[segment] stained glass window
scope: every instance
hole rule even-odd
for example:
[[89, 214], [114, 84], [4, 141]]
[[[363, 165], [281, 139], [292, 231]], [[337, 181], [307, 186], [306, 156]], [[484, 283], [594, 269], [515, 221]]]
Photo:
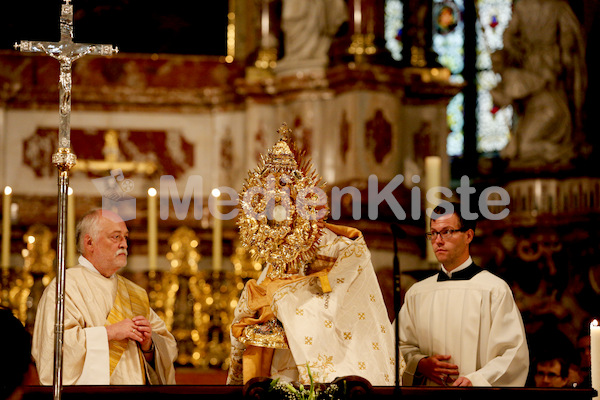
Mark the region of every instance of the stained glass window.
[[385, 34], [386, 47], [390, 52], [393, 58], [398, 61], [402, 60], [402, 44], [401, 40], [403, 25], [403, 5], [402, 0], [387, 0], [385, 3]]
[[[433, 13], [434, 17], [432, 43], [433, 50], [438, 54], [438, 61], [451, 72], [451, 80], [457, 82], [463, 82], [462, 73], [464, 69], [464, 22], [461, 17], [464, 12], [464, 0], [433, 0]], [[447, 108], [447, 118], [450, 131], [447, 140], [447, 152], [449, 156], [459, 156], [463, 154], [464, 140], [464, 95], [460, 92], [450, 102]]]
[[438, 61], [444, 66], [450, 70], [454, 81], [462, 81], [462, 73], [464, 69], [464, 23], [461, 17], [464, 11], [464, 7], [463, 0], [447, 1], [449, 0], [433, 0], [433, 16], [434, 20], [433, 27], [432, 43], [433, 49], [438, 55]]
[[[477, 18], [476, 23], [476, 74], [477, 98], [475, 110], [464, 110], [464, 94], [460, 93], [451, 100], [447, 108], [447, 120], [450, 131], [447, 141], [447, 152], [449, 156], [461, 156], [464, 151], [464, 120], [465, 112], [474, 112], [477, 123], [477, 151], [481, 153], [494, 153], [505, 147], [510, 137], [510, 130], [514, 113], [510, 107], [499, 109], [494, 107], [489, 91], [496, 86], [501, 77], [492, 71], [492, 54], [503, 47], [502, 36], [510, 20], [513, 0], [477, 0], [475, 4]], [[432, 38], [432, 48], [438, 55], [438, 61], [451, 71], [451, 80], [462, 83], [465, 57], [464, 50], [465, 46], [464, 22], [462, 16], [464, 12], [464, 0], [432, 0], [433, 27]], [[402, 44], [400, 40], [403, 26], [402, 0], [387, 0], [385, 25], [386, 45], [396, 60], [401, 60]]]
[[500, 80], [500, 76], [492, 71], [492, 53], [503, 48], [503, 34], [510, 20], [512, 12], [512, 0], [478, 0], [476, 4], [477, 17], [476, 26], [477, 37], [476, 48], [476, 62], [477, 104], [476, 108], [477, 128], [477, 150], [481, 153], [492, 153], [502, 150], [506, 145], [510, 137], [510, 130], [513, 112], [511, 107], [500, 109], [495, 108], [489, 91], [495, 87]]
[[458, 156], [463, 153], [464, 143], [464, 97], [463, 93], [459, 93], [451, 99], [447, 108], [447, 120], [450, 131], [447, 140], [447, 154], [450, 156]]

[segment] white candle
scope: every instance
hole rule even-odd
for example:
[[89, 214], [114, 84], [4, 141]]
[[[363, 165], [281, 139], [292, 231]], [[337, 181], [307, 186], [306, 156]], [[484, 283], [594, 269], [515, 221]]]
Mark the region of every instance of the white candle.
[[10, 265], [10, 258], [11, 236], [11, 213], [12, 193], [12, 189], [9, 185], [4, 188], [3, 204], [2, 225], [2, 239], [1, 260], [2, 268], [8, 268]]
[[215, 205], [211, 210], [213, 218], [213, 233], [212, 237], [213, 241], [212, 249], [213, 257], [213, 271], [220, 271], [222, 267], [222, 222], [221, 215], [219, 207], [219, 198], [221, 194], [220, 189], [214, 189], [211, 193], [214, 199]]
[[148, 255], [149, 271], [155, 271], [157, 267], [157, 251], [158, 243], [157, 234], [158, 236], [157, 227], [157, 211], [156, 202], [157, 190], [151, 187], [148, 191], [147, 219], [148, 229]]
[[354, 7], [353, 11], [354, 17], [354, 34], [359, 34], [361, 33], [362, 15], [361, 4], [361, 0], [354, 0]]
[[69, 186], [68, 190], [67, 213], [67, 267], [70, 267], [76, 265], [76, 243], [75, 222], [75, 198], [73, 189]]
[[600, 328], [598, 320], [594, 319], [590, 325], [590, 344], [591, 366], [591, 370], [592, 386], [596, 391], [600, 391]]
[[269, 26], [269, 0], [263, 0], [262, 4], [261, 17], [261, 29], [262, 41], [261, 46], [266, 46], [267, 44], [270, 27]]
[[[440, 196], [439, 192], [435, 193], [435, 196], [428, 196], [428, 192], [433, 188], [441, 186], [441, 157], [437, 156], [429, 156], [425, 158], [424, 172], [425, 174], [425, 184], [426, 208], [435, 208], [439, 203]], [[436, 263], [438, 262], [432, 247], [431, 243], [426, 243], [426, 260], [431, 263]], [[426, 214], [426, 229], [430, 230], [430, 217]]]
[[[437, 156], [429, 156], [425, 158], [425, 181], [426, 191], [432, 188], [441, 186], [441, 157]], [[440, 203], [438, 199], [433, 203], [429, 201], [429, 206], [435, 206]], [[439, 199], [440, 195], [438, 191], [435, 196]]]

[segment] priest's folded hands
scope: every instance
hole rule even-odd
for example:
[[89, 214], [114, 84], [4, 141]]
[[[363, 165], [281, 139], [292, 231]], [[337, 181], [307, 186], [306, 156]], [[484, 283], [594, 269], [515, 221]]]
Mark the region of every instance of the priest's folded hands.
[[[76, 234], [78, 250], [81, 254], [78, 265], [71, 267], [66, 271], [65, 288], [65, 312], [63, 385], [120, 385], [175, 384], [174, 361], [177, 356], [177, 344], [164, 322], [150, 306], [148, 294], [145, 289], [120, 275], [118, 271], [127, 265], [129, 231], [122, 217], [111, 210], [93, 209], [83, 216], [77, 227]], [[54, 338], [54, 319], [56, 279], [45, 289], [38, 305], [33, 337], [32, 353], [41, 383], [46, 386], [53, 382], [54, 368], [52, 345]]]
[[131, 319], [125, 319], [119, 322], [112, 324], [106, 326], [108, 341], [130, 339], [138, 342], [143, 352], [149, 352], [152, 347], [152, 330], [149, 322], [144, 316], [137, 316]]
[[140, 341], [138, 341], [143, 352], [146, 353], [152, 352], [153, 347], [152, 336], [152, 329], [149, 321], [143, 316], [137, 316], [132, 319], [134, 323], [136, 332], [140, 334], [144, 338]]
[[451, 355], [434, 355], [432, 356], [421, 359], [418, 364], [417, 371], [438, 384], [442, 386], [472, 386], [471, 382], [468, 378], [462, 377], [457, 377], [459, 374], [459, 370], [457, 365], [443, 361], [451, 359]]

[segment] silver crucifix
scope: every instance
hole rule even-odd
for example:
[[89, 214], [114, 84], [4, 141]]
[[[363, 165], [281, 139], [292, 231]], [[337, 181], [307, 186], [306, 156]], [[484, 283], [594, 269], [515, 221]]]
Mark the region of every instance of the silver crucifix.
[[60, 119], [58, 148], [70, 148], [70, 115], [71, 109], [72, 63], [78, 59], [88, 54], [95, 55], [109, 56], [118, 52], [118, 48], [104, 44], [91, 44], [77, 43], [73, 42], [73, 7], [70, 0], [64, 0], [64, 4], [61, 5], [60, 28], [61, 36], [59, 42], [44, 42], [22, 41], [19, 43], [15, 43], [14, 47], [22, 52], [42, 52], [56, 59], [60, 62], [60, 102], [59, 107]]
[[53, 396], [54, 400], [60, 400], [62, 389], [62, 370], [64, 327], [64, 305], [66, 238], [67, 196], [69, 184], [69, 170], [76, 164], [76, 156], [71, 152], [70, 137], [71, 94], [72, 82], [72, 65], [74, 61], [88, 54], [108, 56], [119, 51], [111, 45], [83, 44], [73, 42], [73, 7], [70, 0], [63, 0], [65, 4], [61, 4], [60, 28], [61, 36], [59, 42], [41, 42], [23, 41], [15, 44], [15, 48], [23, 52], [42, 52], [58, 60], [60, 64], [59, 91], [59, 132], [57, 153], [53, 154], [52, 159], [53, 164], [57, 166], [59, 171], [57, 254], [55, 331], [54, 356]]

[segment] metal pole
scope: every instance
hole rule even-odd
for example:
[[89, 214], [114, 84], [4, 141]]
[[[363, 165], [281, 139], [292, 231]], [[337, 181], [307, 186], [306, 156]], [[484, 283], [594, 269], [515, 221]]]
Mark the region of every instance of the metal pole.
[[65, 230], [66, 224], [65, 217], [67, 214], [67, 203], [66, 199], [68, 188], [68, 171], [61, 171], [58, 180], [59, 189], [58, 210], [58, 235], [57, 244], [58, 248], [57, 255], [56, 292], [55, 327], [54, 360], [54, 377], [53, 382], [54, 390], [54, 394], [53, 398], [58, 400], [61, 398], [62, 382], [63, 340], [64, 336], [64, 295], [65, 273]]
[[65, 281], [65, 277], [66, 265], [65, 261], [66, 249], [66, 234], [68, 206], [69, 170], [76, 163], [76, 156], [70, 152], [70, 148], [61, 148], [57, 153], [53, 155], [53, 163], [57, 166], [59, 171], [58, 182], [58, 217], [57, 240], [57, 262], [56, 285], [55, 325], [54, 356], [53, 396], [54, 400], [60, 400], [62, 391], [63, 361], [64, 323]]
[[400, 395], [400, 378], [399, 369], [400, 365], [399, 332], [399, 313], [401, 305], [401, 276], [400, 263], [398, 253], [398, 246], [397, 241], [405, 237], [406, 233], [401, 227], [395, 224], [391, 224], [391, 229], [393, 237], [393, 250], [394, 254], [393, 263], [394, 295], [393, 297], [395, 322], [394, 321], [395, 343], [395, 393]]
[[58, 179], [59, 192], [58, 207], [57, 270], [56, 279], [55, 339], [54, 354], [54, 372], [53, 383], [55, 400], [60, 400], [62, 387], [62, 374], [64, 323], [66, 232], [68, 209], [69, 170], [76, 164], [76, 156], [71, 152], [70, 135], [70, 125], [72, 82], [72, 62], [88, 54], [107, 56], [117, 53], [118, 49], [110, 45], [98, 44], [81, 44], [73, 42], [73, 6], [70, 0], [64, 0], [61, 6], [60, 27], [60, 42], [45, 42], [21, 41], [13, 46], [23, 52], [42, 52], [60, 61], [59, 94], [59, 121], [58, 150], [52, 157], [53, 164], [57, 166], [59, 172]]

